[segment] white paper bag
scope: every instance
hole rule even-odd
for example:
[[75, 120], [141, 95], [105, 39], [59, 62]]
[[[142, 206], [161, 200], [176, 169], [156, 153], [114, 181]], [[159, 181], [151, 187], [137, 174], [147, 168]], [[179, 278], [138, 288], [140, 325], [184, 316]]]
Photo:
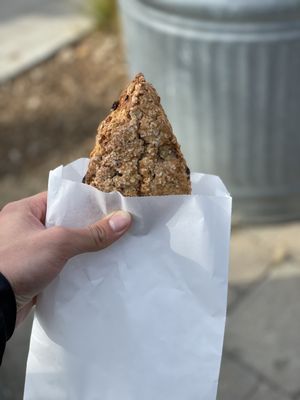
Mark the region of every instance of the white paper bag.
[[117, 209], [128, 210], [134, 217], [133, 225], [129, 232], [117, 242], [103, 251], [76, 256], [69, 261], [62, 272], [39, 297], [32, 333], [27, 368], [24, 400], [214, 400], [216, 396], [226, 314], [227, 278], [231, 213], [231, 199], [219, 177], [192, 173], [193, 194], [188, 196], [124, 197], [118, 193], [103, 193], [92, 187], [81, 183], [87, 167], [88, 159], [80, 159], [64, 167], [59, 167], [50, 173], [48, 192], [47, 226], [61, 225], [71, 227], [81, 227], [94, 222], [103, 215]]

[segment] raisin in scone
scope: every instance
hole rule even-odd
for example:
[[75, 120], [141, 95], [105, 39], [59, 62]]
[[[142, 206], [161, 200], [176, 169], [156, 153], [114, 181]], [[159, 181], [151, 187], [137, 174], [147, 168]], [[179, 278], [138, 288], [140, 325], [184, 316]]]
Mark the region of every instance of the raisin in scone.
[[117, 191], [126, 196], [149, 196], [191, 194], [190, 171], [181, 152], [180, 147], [173, 133], [172, 128], [160, 103], [160, 99], [154, 87], [146, 81], [142, 74], [138, 74], [125, 90], [121, 94], [119, 101], [113, 104], [111, 112], [99, 126], [96, 138], [95, 146], [90, 155], [90, 161], [85, 179], [85, 183], [89, 184], [105, 192]]

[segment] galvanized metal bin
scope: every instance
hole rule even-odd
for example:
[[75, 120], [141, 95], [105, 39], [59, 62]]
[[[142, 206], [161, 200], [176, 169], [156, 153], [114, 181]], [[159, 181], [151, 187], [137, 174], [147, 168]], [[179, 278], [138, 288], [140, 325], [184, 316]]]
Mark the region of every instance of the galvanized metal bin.
[[192, 170], [220, 175], [232, 193], [235, 221], [250, 222], [261, 222], [293, 219], [300, 217], [300, 0], [197, 0], [119, 0], [128, 52], [128, 60], [131, 73], [143, 71], [145, 75], [156, 87]]

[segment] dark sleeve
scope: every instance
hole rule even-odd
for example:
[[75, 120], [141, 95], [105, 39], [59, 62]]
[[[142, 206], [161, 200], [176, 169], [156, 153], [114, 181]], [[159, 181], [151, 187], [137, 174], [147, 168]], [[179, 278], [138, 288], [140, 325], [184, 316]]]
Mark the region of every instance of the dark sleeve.
[[0, 366], [2, 362], [2, 359], [6, 344], [7, 340], [11, 337], [15, 328], [16, 318], [16, 302], [14, 293], [9, 283], [5, 277], [0, 273]]

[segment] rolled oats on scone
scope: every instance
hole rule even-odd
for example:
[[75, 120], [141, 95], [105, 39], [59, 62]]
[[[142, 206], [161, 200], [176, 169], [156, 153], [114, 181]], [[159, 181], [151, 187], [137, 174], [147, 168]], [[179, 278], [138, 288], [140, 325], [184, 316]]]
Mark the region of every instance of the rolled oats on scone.
[[142, 74], [138, 74], [125, 90], [121, 94], [119, 101], [113, 104], [111, 112], [99, 126], [96, 138], [95, 146], [90, 155], [90, 161], [85, 178], [85, 182], [105, 192], [118, 191], [125, 196], [147, 196], [168, 195], [191, 194], [190, 173], [166, 115], [160, 103], [160, 99], [154, 87], [146, 81]]

